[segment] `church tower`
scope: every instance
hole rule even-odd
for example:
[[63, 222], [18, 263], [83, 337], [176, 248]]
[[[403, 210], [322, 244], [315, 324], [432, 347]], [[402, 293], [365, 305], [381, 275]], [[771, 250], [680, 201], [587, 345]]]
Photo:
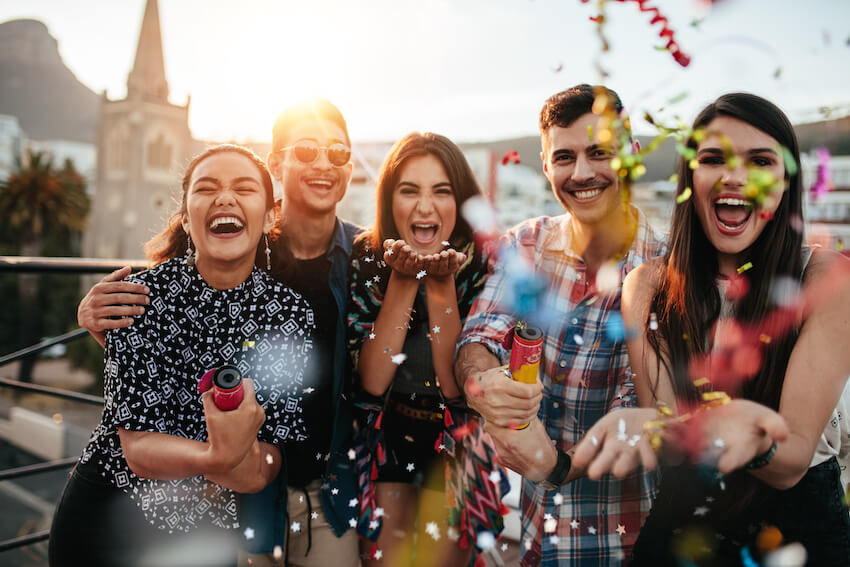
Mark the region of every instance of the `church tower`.
[[184, 107], [168, 103], [169, 88], [166, 78], [157, 0], [147, 0], [134, 63], [127, 81], [127, 97], [122, 100], [109, 100], [104, 92], [101, 98], [97, 135], [97, 151], [98, 161], [93, 205], [83, 253], [91, 257], [130, 259], [143, 259], [143, 244], [164, 226], [167, 218], [181, 197], [180, 176], [192, 151], [192, 139], [188, 124], [189, 99]]

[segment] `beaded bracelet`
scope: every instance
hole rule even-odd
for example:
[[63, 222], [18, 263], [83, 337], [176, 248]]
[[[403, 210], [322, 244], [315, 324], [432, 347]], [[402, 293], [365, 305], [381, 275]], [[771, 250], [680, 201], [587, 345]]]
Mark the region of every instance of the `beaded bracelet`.
[[755, 457], [748, 463], [743, 467], [750, 470], [762, 468], [768, 465], [777, 451], [777, 445], [775, 439], [768, 450], [764, 453]]

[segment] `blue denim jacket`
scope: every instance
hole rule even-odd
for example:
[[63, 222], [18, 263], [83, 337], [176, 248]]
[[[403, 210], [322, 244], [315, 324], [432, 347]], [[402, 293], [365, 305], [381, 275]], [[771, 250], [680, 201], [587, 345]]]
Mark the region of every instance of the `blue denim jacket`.
[[[346, 326], [345, 321], [349, 291], [347, 279], [347, 272], [354, 238], [361, 232], [362, 228], [337, 218], [333, 239], [326, 255], [330, 263], [329, 276], [329, 286], [337, 305], [337, 318], [333, 372], [333, 399], [336, 403], [331, 444], [320, 493], [324, 514], [337, 536], [341, 536], [349, 527], [349, 518], [357, 516], [357, 509], [349, 507], [349, 502], [358, 496], [354, 463], [347, 454], [352, 445], [353, 419], [351, 404], [351, 363], [346, 351]], [[285, 535], [288, 528], [287, 503], [287, 465], [284, 454], [280, 473], [277, 478], [259, 493], [240, 495], [240, 516], [242, 529], [252, 528], [253, 539], [243, 539], [243, 550], [255, 553], [271, 553], [276, 545], [283, 546]]]

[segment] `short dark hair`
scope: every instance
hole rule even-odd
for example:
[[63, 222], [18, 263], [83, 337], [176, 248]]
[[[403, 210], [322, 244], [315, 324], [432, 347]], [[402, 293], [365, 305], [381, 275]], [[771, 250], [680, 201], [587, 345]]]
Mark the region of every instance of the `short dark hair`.
[[301, 101], [286, 108], [277, 118], [273, 127], [273, 134], [272, 149], [276, 151], [287, 145], [287, 137], [292, 128], [297, 124], [309, 119], [320, 120], [326, 120], [339, 126], [344, 133], [346, 145], [350, 146], [351, 144], [346, 122], [340, 110], [328, 100], [319, 98]]
[[595, 99], [602, 92], [608, 96], [610, 105], [618, 114], [622, 112], [623, 105], [617, 93], [609, 88], [599, 85], [580, 84], [548, 97], [540, 112], [539, 125], [541, 135], [545, 135], [552, 126], [568, 127], [585, 114], [591, 112]]

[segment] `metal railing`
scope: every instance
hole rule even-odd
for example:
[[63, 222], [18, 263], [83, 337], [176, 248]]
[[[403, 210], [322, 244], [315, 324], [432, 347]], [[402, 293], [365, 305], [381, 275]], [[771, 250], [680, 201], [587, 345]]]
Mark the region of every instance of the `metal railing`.
[[[142, 260], [133, 260], [123, 261], [111, 259], [41, 257], [0, 256], [0, 272], [31, 273], [71, 273], [86, 274], [107, 273], [128, 265], [135, 270], [147, 268], [147, 262]], [[0, 377], [0, 386], [22, 391], [31, 392], [93, 405], [103, 405], [104, 401], [103, 397], [86, 394], [69, 390], [22, 382]], [[0, 357], [0, 367], [37, 354], [55, 345], [67, 343], [85, 336], [88, 331], [81, 328], [40, 342], [7, 355]], [[14, 468], [0, 471], [0, 482], [11, 479], [50, 471], [68, 468], [77, 462], [78, 457], [68, 457], [61, 459]], [[45, 541], [49, 538], [49, 530], [44, 530], [0, 542], [0, 552], [14, 549]]]

